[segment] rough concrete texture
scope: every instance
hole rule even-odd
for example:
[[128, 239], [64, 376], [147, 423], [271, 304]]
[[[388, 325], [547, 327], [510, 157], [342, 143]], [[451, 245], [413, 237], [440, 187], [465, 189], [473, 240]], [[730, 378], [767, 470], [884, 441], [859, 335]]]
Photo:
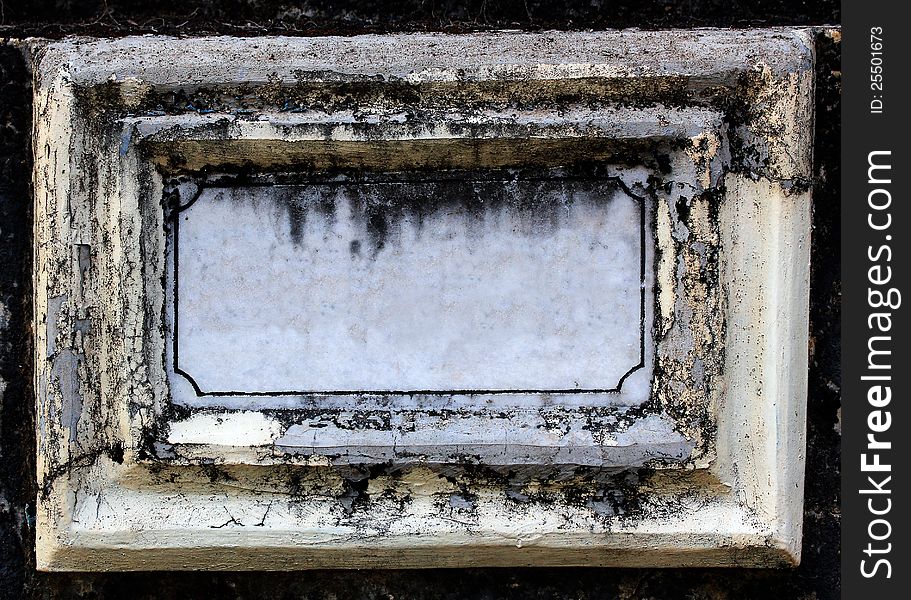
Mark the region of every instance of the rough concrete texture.
[[[305, 574], [214, 574], [46, 575], [33, 572], [34, 454], [29, 356], [30, 204], [28, 200], [28, 146], [30, 99], [28, 77], [18, 51], [5, 47], [0, 50], [0, 121], [4, 129], [0, 151], [0, 237], [0, 370], [4, 379], [0, 423], [0, 597], [92, 598], [141, 597], [155, 598], [218, 597], [517, 598], [835, 598], [838, 594], [838, 383], [838, 118], [838, 40], [824, 34], [818, 39], [816, 160], [814, 185], [815, 215], [812, 292], [808, 467], [803, 563], [797, 570], [711, 570], [493, 569], [405, 571], [313, 572]], [[456, 9], [434, 3], [394, 9], [394, 14], [364, 9], [355, 3], [348, 7], [296, 12], [280, 2], [227, 2], [212, 10], [202, 3], [183, 2], [166, 7], [160, 19], [154, 16], [163, 3], [147, 2], [144, 9], [124, 8], [116, 3], [73, 2], [4, 4], [5, 35], [39, 34], [153, 32], [260, 32], [265, 26], [330, 31], [346, 27], [353, 31], [458, 27], [503, 26], [535, 26], [649, 26], [814, 24], [838, 22], [837, 10], [829, 3], [736, 4], [707, 2], [673, 3], [607, 3], [592, 9], [587, 2], [564, 11], [542, 10], [536, 3], [468, 3]]]
[[[28, 43], [35, 60], [35, 336], [40, 495], [37, 516], [37, 566], [49, 570], [308, 568], [318, 567], [507, 565], [772, 566], [798, 562], [804, 467], [812, 128], [813, 34], [807, 29], [772, 28], [746, 35], [740, 30], [561, 32], [178, 39], [154, 37]], [[314, 169], [321, 178], [337, 169], [360, 178], [388, 169], [386, 148], [403, 149], [436, 178], [451, 177], [453, 165], [521, 172], [536, 162], [591, 178], [603, 170], [633, 197], [654, 199], [665, 216], [638, 255], [645, 285], [636, 295], [645, 315], [669, 294], [670, 318], [643, 349], [659, 360], [647, 411], [672, 415], [676, 428], [701, 448], [689, 460], [696, 473], [666, 471], [684, 454], [668, 428], [643, 413], [641, 425], [615, 427], [597, 399], [610, 391], [591, 389], [591, 403], [558, 414], [577, 391], [510, 391], [538, 402], [523, 416], [490, 408], [483, 388], [469, 404], [439, 412], [422, 407], [425, 391], [357, 394], [332, 417], [300, 413], [323, 393], [278, 394], [303, 400], [255, 420], [263, 442], [223, 444], [234, 424], [257, 415], [215, 406], [177, 417], [162, 367], [171, 344], [163, 322], [168, 221], [160, 203], [168, 178], [230, 169], [238, 178], [299, 177]], [[549, 472], [555, 466], [641, 466], [637, 483], [608, 508], [594, 498], [618, 490], [576, 476], [557, 481]], [[455, 520], [440, 495], [455, 493], [423, 467], [432, 464], [459, 465], [463, 474], [451, 482], [473, 506]], [[365, 474], [361, 503], [349, 510], [343, 486], [353, 479], [319, 466], [374, 464], [389, 457], [391, 462]], [[534, 480], [496, 482], [469, 469], [477, 465], [537, 465], [543, 472]], [[193, 482], [194, 466], [267, 465], [261, 472], [232, 471], [232, 484]], [[342, 415], [371, 395], [391, 404], [366, 421]], [[648, 295], [652, 244], [671, 265]], [[149, 445], [177, 423], [182, 426], [181, 444]], [[649, 202], [642, 201], [637, 235], [645, 238]], [[196, 203], [173, 222], [191, 230]], [[315, 419], [333, 425], [309, 444]], [[181, 461], [164, 480], [159, 459]], [[195, 99], [167, 109], [166, 97], [185, 95]], [[638, 461], [628, 452], [640, 447], [651, 460]], [[491, 149], [512, 145], [511, 161]], [[509, 498], [515, 485], [529, 500]], [[567, 115], [593, 115], [580, 125]], [[295, 474], [315, 484], [301, 490]], [[564, 153], [541, 152], [562, 143]]]

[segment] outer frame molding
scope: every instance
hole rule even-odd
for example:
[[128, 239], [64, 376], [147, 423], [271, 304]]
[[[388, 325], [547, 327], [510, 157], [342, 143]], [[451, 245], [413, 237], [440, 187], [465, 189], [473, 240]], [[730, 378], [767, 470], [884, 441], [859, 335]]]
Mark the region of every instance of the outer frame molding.
[[[769, 566], [798, 562], [801, 536], [807, 346], [813, 74], [812, 38], [801, 30], [366, 36], [350, 38], [250, 38], [75, 40], [31, 43], [35, 69], [35, 358], [38, 401], [37, 565], [44, 570], [256, 569], [502, 565]], [[254, 439], [207, 447], [190, 426], [178, 459], [149, 454], [173, 422], [157, 337], [165, 293], [157, 291], [167, 261], [151, 232], [163, 232], [163, 210], [152, 201], [166, 192], [161, 171], [228, 169], [248, 161], [275, 166], [329, 164], [339, 155], [370, 162], [356, 144], [369, 143], [375, 123], [400, 123], [402, 102], [425, 111], [404, 114], [405, 124], [384, 132], [399, 146], [383, 162], [413, 165], [422, 156], [420, 143], [450, 140], [436, 155], [456, 166], [479, 139], [541, 139], [529, 162], [569, 148], [606, 163], [609, 175], [656, 199], [656, 281], [686, 281], [659, 287], [655, 325], [666, 344], [665, 367], [681, 338], [722, 357], [705, 386], [653, 386], [654, 403], [686, 424], [699, 411], [698, 424], [681, 428], [698, 450], [684, 468], [518, 475], [495, 469], [453, 470], [446, 462], [364, 471], [315, 456], [279, 460], [259, 447], [272, 426], [247, 410], [209, 419], [215, 429], [239, 417], [244, 429], [225, 429], [221, 439], [243, 430]], [[297, 128], [281, 111], [290, 100], [310, 108]], [[717, 281], [698, 282], [707, 262], [717, 268]], [[508, 143], [489, 152], [490, 162], [510, 154]], [[470, 116], [451, 116], [463, 103], [473, 105]], [[195, 109], [193, 99], [206, 99], [213, 111]]]

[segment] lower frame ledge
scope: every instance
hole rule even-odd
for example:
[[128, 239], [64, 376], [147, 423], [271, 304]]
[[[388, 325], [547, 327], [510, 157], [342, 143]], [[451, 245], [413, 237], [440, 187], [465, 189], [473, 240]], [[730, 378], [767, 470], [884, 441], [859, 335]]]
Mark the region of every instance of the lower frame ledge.
[[[610, 548], [594, 546], [582, 547], [527, 546], [518, 542], [513, 545], [472, 545], [468, 544], [368, 547], [362, 545], [343, 547], [251, 547], [229, 546], [207, 547], [111, 547], [63, 544], [39, 544], [37, 556], [37, 569], [46, 572], [190, 571], [288, 571], [318, 569], [401, 569], [505, 567], [621, 567], [644, 568], [716, 567], [727, 568], [773, 568], [794, 567], [799, 564], [799, 553], [766, 537], [756, 536], [742, 543], [698, 548], [671, 545], [667, 539], [659, 544], [645, 542], [624, 547], [620, 543]], [[703, 542], [711, 541], [699, 535]]]

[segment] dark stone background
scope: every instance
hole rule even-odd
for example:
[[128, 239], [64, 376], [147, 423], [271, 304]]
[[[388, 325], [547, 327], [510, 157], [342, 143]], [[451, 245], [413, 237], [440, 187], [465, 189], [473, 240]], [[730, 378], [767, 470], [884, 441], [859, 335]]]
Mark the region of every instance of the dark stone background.
[[[151, 598], [266, 598], [489, 599], [588, 598], [709, 600], [771, 598], [778, 600], [839, 598], [840, 592], [840, 222], [840, 61], [838, 37], [822, 34], [818, 38], [816, 170], [812, 284], [807, 468], [803, 562], [799, 568], [782, 570], [698, 569], [493, 569], [271, 573], [44, 574], [34, 571], [34, 414], [31, 375], [30, 287], [32, 214], [30, 191], [30, 80], [19, 51], [0, 44], [0, 382], [0, 456], [0, 598], [90, 599]], [[839, 2], [832, 0], [572, 0], [562, 3], [543, 0], [404, 0], [386, 5], [355, 0], [294, 2], [284, 0], [179, 0], [148, 0], [134, 3], [118, 0], [0, 0], [0, 38], [13, 39], [29, 36], [59, 37], [74, 34], [109, 36], [144, 33], [191, 35], [216, 33], [231, 35], [284, 34], [305, 35], [424, 30], [643, 28], [698, 27], [760, 27], [776, 25], [837, 25], [840, 21]]]

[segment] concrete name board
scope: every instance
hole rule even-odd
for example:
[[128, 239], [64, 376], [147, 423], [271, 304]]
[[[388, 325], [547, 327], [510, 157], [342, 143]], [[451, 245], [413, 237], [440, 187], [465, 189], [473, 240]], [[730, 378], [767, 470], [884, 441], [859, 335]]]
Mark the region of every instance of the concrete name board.
[[799, 561], [806, 382], [813, 55], [806, 31], [766, 31], [426, 34], [324, 38], [137, 38], [32, 42], [36, 121], [36, 382], [39, 422], [38, 562], [46, 570], [214, 569], [490, 565], [781, 565]]

